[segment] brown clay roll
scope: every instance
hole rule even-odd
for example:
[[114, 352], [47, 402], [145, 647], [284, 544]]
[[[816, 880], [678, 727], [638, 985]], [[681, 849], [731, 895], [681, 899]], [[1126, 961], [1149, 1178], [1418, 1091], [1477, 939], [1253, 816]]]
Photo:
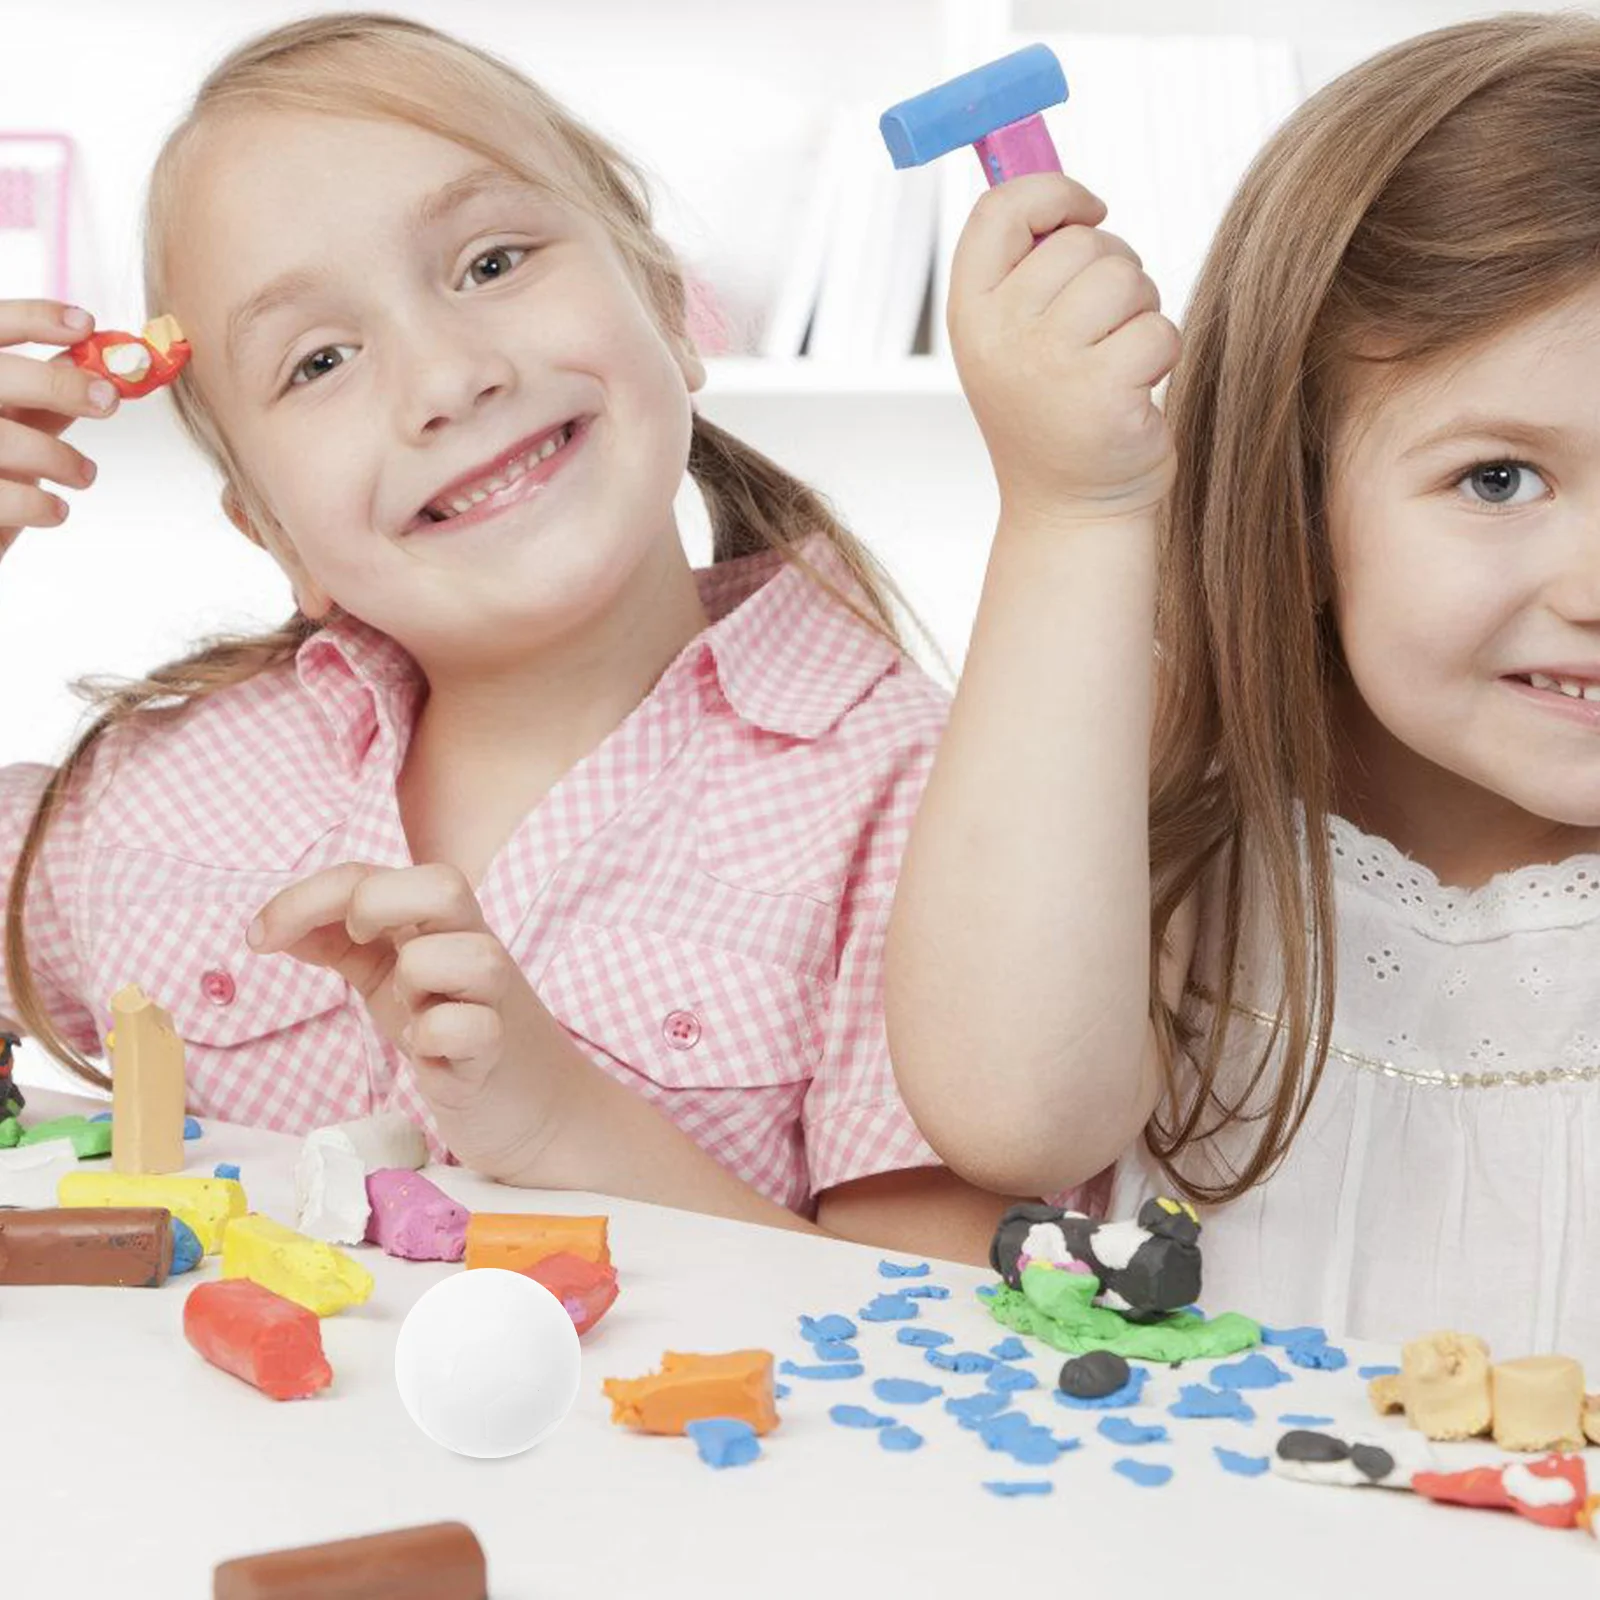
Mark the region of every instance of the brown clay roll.
[[109, 1286], [159, 1287], [168, 1278], [173, 1258], [173, 1235], [170, 1212], [163, 1208], [72, 1208], [0, 1209], [0, 1285]]
[[215, 1568], [213, 1600], [299, 1600], [314, 1595], [319, 1600], [488, 1600], [486, 1560], [473, 1531], [460, 1522], [445, 1522], [231, 1560]]

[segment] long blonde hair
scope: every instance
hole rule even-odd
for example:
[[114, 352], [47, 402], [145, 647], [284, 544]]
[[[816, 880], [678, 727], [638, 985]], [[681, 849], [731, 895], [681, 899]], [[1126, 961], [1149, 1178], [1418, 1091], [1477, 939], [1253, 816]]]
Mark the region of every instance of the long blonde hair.
[[[1261, 152], [1230, 206], [1198, 282], [1167, 407], [1179, 464], [1165, 525], [1156, 623], [1163, 665], [1153, 749], [1151, 832], [1153, 954], [1158, 958], [1177, 907], [1202, 889], [1202, 928], [1217, 939], [1210, 1023], [1203, 1031], [1167, 1011], [1152, 980], [1152, 1003], [1166, 1063], [1168, 1098], [1144, 1137], [1171, 1179], [1196, 1200], [1230, 1200], [1270, 1174], [1299, 1129], [1326, 1062], [1334, 996], [1334, 909], [1327, 822], [1335, 794], [1332, 697], [1343, 668], [1330, 610], [1331, 570], [1324, 521], [1330, 441], [1364, 374], [1391, 380], [1415, 364], [1460, 352], [1595, 282], [1600, 270], [1600, 21], [1569, 16], [1507, 16], [1446, 28], [1402, 44], [1356, 67], [1305, 103]], [[1284, 986], [1277, 1014], [1242, 1092], [1223, 1094], [1217, 1079], [1231, 1025], [1249, 864], [1260, 866], [1267, 928], [1283, 956]], [[1174, 1164], [1185, 1147], [1244, 1117], [1263, 1124], [1247, 1162], [1223, 1182], [1204, 1184]], [[1269, 1101], [1253, 1099], [1281, 1048], [1283, 1065]]]
[[[146, 297], [151, 316], [167, 310], [166, 265], [188, 149], [208, 119], [235, 109], [310, 111], [403, 122], [450, 140], [587, 210], [605, 224], [669, 340], [688, 343], [684, 274], [671, 249], [653, 229], [647, 181], [631, 161], [513, 67], [489, 53], [416, 22], [374, 12], [321, 15], [274, 29], [242, 45], [220, 62], [202, 84], [188, 113], [165, 142], [151, 176], [145, 224]], [[52, 1023], [30, 973], [24, 923], [28, 882], [51, 823], [104, 737], [115, 728], [170, 721], [208, 697], [291, 661], [319, 625], [297, 610], [281, 627], [268, 633], [219, 639], [130, 683], [77, 685], [93, 706], [93, 719], [50, 779], [30, 822], [12, 880], [6, 910], [5, 961], [16, 1012], [27, 1032], [73, 1073], [104, 1088], [110, 1080], [77, 1052]], [[866, 625], [900, 645], [895, 612], [905, 604], [869, 552], [839, 522], [823, 498], [766, 457], [696, 414], [687, 464], [706, 505], [716, 563], [770, 549], [798, 567]], [[252, 529], [273, 528], [271, 507], [238, 463], [197, 385], [186, 372], [171, 391], [184, 428], [216, 466]], [[854, 584], [841, 589], [805, 561], [797, 546], [820, 533], [840, 559]], [[579, 179], [575, 185], [532, 163], [539, 149], [564, 149]]]

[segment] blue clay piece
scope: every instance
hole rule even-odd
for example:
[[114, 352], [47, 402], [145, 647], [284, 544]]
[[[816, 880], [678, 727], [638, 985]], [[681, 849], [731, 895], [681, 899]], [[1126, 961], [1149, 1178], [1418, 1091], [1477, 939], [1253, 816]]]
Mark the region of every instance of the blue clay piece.
[[776, 1398], [780, 1399], [787, 1398], [792, 1392], [790, 1386], [777, 1381], [774, 1385], [774, 1393]]
[[1253, 1456], [1232, 1451], [1219, 1446], [1213, 1448], [1217, 1459], [1225, 1471], [1244, 1477], [1257, 1477], [1266, 1473], [1270, 1466], [1270, 1458], [1263, 1456]]
[[1255, 1413], [1237, 1391], [1212, 1389], [1202, 1385], [1187, 1385], [1182, 1387], [1179, 1401], [1168, 1408], [1170, 1414], [1182, 1418], [1229, 1418], [1247, 1422], [1254, 1420]]
[[1166, 1484], [1173, 1477], [1173, 1469], [1169, 1466], [1124, 1458], [1114, 1463], [1113, 1470], [1139, 1486], [1156, 1487]]
[[987, 1300], [993, 1299], [999, 1292], [999, 1287], [991, 1285], [984, 1285], [977, 1288], [975, 1292], [980, 1299]]
[[214, 1177], [221, 1179], [229, 1179], [237, 1182], [240, 1178], [240, 1169], [238, 1165], [229, 1163], [218, 1163], [214, 1169]]
[[979, 1423], [1006, 1410], [1011, 1403], [1008, 1395], [986, 1392], [969, 1396], [946, 1399], [945, 1410], [956, 1417], [964, 1427], [977, 1427]]
[[860, 1353], [854, 1345], [846, 1342], [833, 1340], [816, 1340], [813, 1345], [814, 1354], [819, 1361], [828, 1362], [848, 1362], [860, 1360]]
[[199, 1239], [193, 1229], [174, 1214], [171, 1219], [173, 1245], [173, 1256], [170, 1271], [174, 1276], [186, 1273], [194, 1269], [204, 1256]]
[[1053, 1492], [1055, 1485], [1051, 1480], [1029, 1480], [1027, 1481], [984, 1481], [983, 1487], [996, 1496], [1010, 1498], [1047, 1495]]
[[1371, 1365], [1358, 1368], [1358, 1376], [1364, 1380], [1369, 1380], [1384, 1376], [1395, 1376], [1400, 1374], [1401, 1368], [1397, 1366], [1387, 1365]]
[[887, 1428], [880, 1432], [878, 1436], [881, 1447], [891, 1451], [905, 1453], [919, 1449], [924, 1442], [923, 1436], [909, 1427], [901, 1425]]
[[91, 1123], [111, 1122], [113, 1113], [106, 1111], [89, 1116], [86, 1120]]
[[199, 1139], [203, 1133], [202, 1126], [198, 1120], [191, 1116], [186, 1116], [184, 1124], [183, 1137], [186, 1141]]
[[929, 1275], [931, 1268], [929, 1263], [925, 1261], [907, 1265], [881, 1259], [878, 1266], [879, 1274], [886, 1278], [922, 1278]]
[[863, 1376], [864, 1368], [860, 1363], [842, 1363], [813, 1366], [801, 1366], [786, 1360], [778, 1368], [784, 1375], [822, 1381], [840, 1381]]
[[1002, 1394], [1039, 1388], [1039, 1380], [1032, 1371], [1000, 1364], [988, 1372], [985, 1385], [991, 1390]]
[[929, 1284], [927, 1285], [914, 1285], [898, 1291], [901, 1296], [908, 1299], [946, 1300], [950, 1298], [950, 1290], [944, 1286]]
[[845, 1316], [838, 1314], [828, 1314], [817, 1320], [803, 1314], [799, 1319], [801, 1337], [810, 1343], [848, 1340], [856, 1336], [858, 1330], [855, 1323]]
[[1067, 1449], [1072, 1448], [1076, 1441], [1059, 1443], [1047, 1428], [1031, 1423], [1022, 1412], [1009, 1411], [982, 1421], [976, 1430], [988, 1448], [1009, 1454], [1013, 1459], [1024, 1465], [1051, 1465]]
[[933, 1348], [953, 1342], [953, 1335], [930, 1328], [902, 1328], [897, 1331], [897, 1340], [904, 1345], [923, 1348]]
[[1287, 1413], [1280, 1415], [1278, 1420], [1281, 1425], [1302, 1429], [1319, 1429], [1332, 1425], [1335, 1421], [1334, 1417], [1312, 1414]]
[[880, 1416], [859, 1405], [834, 1405], [829, 1412], [830, 1419], [840, 1426], [857, 1429], [872, 1429], [888, 1427], [894, 1424], [894, 1417]]
[[1275, 1329], [1262, 1325], [1261, 1330], [1262, 1343], [1270, 1346], [1289, 1347], [1307, 1343], [1325, 1344], [1327, 1340], [1326, 1329], [1310, 1325], [1286, 1329]]
[[1133, 1446], [1167, 1441], [1169, 1437], [1167, 1429], [1161, 1425], [1140, 1425], [1125, 1417], [1109, 1416], [1102, 1419], [1098, 1425], [1098, 1432], [1113, 1443], [1124, 1446]]
[[1236, 1390], [1266, 1389], [1293, 1382], [1292, 1378], [1269, 1357], [1259, 1352], [1255, 1352], [1238, 1361], [1214, 1366], [1209, 1374], [1212, 1384], [1220, 1388]]
[[944, 1393], [942, 1386], [901, 1378], [884, 1378], [874, 1381], [873, 1390], [876, 1397], [888, 1404], [922, 1404]]
[[1070, 1395], [1058, 1389], [1053, 1392], [1057, 1403], [1076, 1409], [1125, 1409], [1140, 1404], [1142, 1392], [1149, 1375], [1148, 1368], [1135, 1366], [1131, 1368], [1129, 1381], [1120, 1389], [1108, 1395], [1095, 1398], [1082, 1398]]
[[1000, 1361], [1013, 1361], [1025, 1358], [1029, 1353], [1029, 1348], [1025, 1342], [1017, 1337], [1011, 1336], [991, 1348], [989, 1353]]
[[1291, 1363], [1301, 1368], [1337, 1371], [1348, 1365], [1348, 1356], [1342, 1348], [1327, 1344], [1308, 1343], [1289, 1346], [1287, 1353]]
[[901, 1291], [877, 1296], [857, 1313], [861, 1319], [870, 1322], [882, 1322], [911, 1320], [919, 1315], [919, 1307], [906, 1296], [910, 1291]]
[[972, 1374], [991, 1371], [996, 1365], [995, 1359], [980, 1352], [962, 1351], [949, 1354], [939, 1349], [931, 1348], [925, 1351], [925, 1359], [932, 1365], [942, 1370], [963, 1374]]
[[736, 1419], [716, 1418], [691, 1421], [685, 1425], [685, 1432], [694, 1443], [702, 1461], [716, 1469], [746, 1465], [758, 1458], [761, 1453], [760, 1441], [748, 1423]]

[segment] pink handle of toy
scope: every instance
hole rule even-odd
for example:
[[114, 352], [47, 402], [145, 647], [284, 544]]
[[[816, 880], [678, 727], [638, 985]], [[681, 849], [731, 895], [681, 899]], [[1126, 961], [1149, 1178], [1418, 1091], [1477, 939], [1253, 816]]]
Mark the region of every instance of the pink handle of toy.
[[1042, 115], [1035, 114], [995, 130], [974, 144], [989, 185], [993, 186], [1014, 177], [1030, 173], [1062, 171], [1060, 160]]

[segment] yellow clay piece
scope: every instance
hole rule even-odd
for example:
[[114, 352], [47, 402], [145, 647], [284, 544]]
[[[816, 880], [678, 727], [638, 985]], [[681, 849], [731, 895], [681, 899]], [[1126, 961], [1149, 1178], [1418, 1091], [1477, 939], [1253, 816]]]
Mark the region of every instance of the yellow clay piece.
[[184, 1044], [174, 1029], [171, 1015], [144, 994], [137, 984], [126, 984], [111, 997], [110, 1008], [116, 1023], [109, 1036], [115, 1042], [111, 1048], [113, 1102], [112, 1169], [119, 1174], [180, 1174], [186, 1163], [183, 1136], [186, 1101]]
[[229, 1224], [224, 1237], [222, 1256], [222, 1278], [248, 1278], [323, 1317], [367, 1300], [375, 1284], [371, 1274], [351, 1258], [328, 1244], [293, 1231], [260, 1214], [251, 1213]]
[[682, 1434], [688, 1422], [713, 1418], [731, 1418], [747, 1422], [759, 1435], [769, 1432], [779, 1421], [775, 1403], [772, 1354], [758, 1349], [711, 1355], [665, 1352], [660, 1373], [634, 1379], [608, 1379], [603, 1391], [613, 1404], [612, 1421], [647, 1433]]
[[1540, 1355], [1503, 1362], [1492, 1368], [1493, 1430], [1495, 1442], [1504, 1449], [1530, 1451], [1579, 1450], [1584, 1447], [1582, 1416], [1584, 1400], [1583, 1366], [1573, 1358], [1556, 1355]]
[[1476, 1336], [1452, 1331], [1441, 1331], [1407, 1343], [1402, 1350], [1401, 1394], [1410, 1424], [1433, 1440], [1462, 1440], [1488, 1432], [1492, 1415], [1488, 1346]]
[[58, 1202], [65, 1207], [155, 1207], [167, 1209], [194, 1231], [205, 1254], [220, 1252], [225, 1230], [232, 1219], [244, 1217], [248, 1209], [245, 1191], [237, 1180], [169, 1175], [123, 1174], [82, 1170], [63, 1175], [58, 1185]]
[[142, 337], [149, 343], [164, 354], [176, 343], [183, 341], [185, 337], [177, 320], [170, 313], [155, 318], [146, 323], [142, 331]]

